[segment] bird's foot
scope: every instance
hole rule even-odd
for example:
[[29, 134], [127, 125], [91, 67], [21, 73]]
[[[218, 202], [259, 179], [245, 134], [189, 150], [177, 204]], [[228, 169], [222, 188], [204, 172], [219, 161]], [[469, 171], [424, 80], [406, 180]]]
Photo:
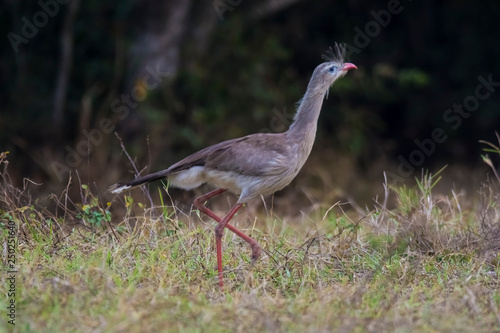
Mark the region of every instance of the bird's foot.
[[251, 245], [252, 251], [252, 265], [254, 265], [259, 258], [261, 254], [261, 249], [259, 245], [259, 244], [256, 243]]

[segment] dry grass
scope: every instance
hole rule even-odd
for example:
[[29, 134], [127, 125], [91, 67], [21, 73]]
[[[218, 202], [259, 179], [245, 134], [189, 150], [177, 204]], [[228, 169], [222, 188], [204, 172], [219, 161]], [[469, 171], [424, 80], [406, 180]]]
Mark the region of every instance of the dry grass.
[[[14, 188], [8, 177], [6, 158], [4, 154], [0, 158], [2, 170], [0, 223], [15, 222], [17, 231], [16, 327], [11, 327], [2, 312], [0, 331], [35, 332], [146, 332], [150, 331], [195, 332], [258, 331], [285, 332], [433, 332], [497, 332], [500, 325], [499, 251], [500, 247], [500, 193], [498, 184], [489, 180], [480, 189], [479, 194], [472, 197], [453, 191], [445, 195], [434, 195], [433, 190], [439, 179], [436, 175], [425, 175], [412, 187], [386, 185], [385, 197], [365, 212], [349, 210], [349, 205], [334, 204], [330, 209], [318, 208], [309, 213], [304, 222], [283, 221], [273, 215], [254, 216], [244, 212], [236, 216], [237, 225], [260, 242], [264, 251], [262, 259], [253, 267], [250, 263], [250, 250], [246, 244], [229, 232], [224, 237], [225, 292], [220, 292], [217, 283], [213, 222], [189, 211], [180, 212], [163, 193], [162, 204], [151, 209], [127, 197], [110, 205], [101, 201], [83, 184], [80, 203], [72, 203], [66, 194], [51, 197], [54, 209], [45, 209], [23, 189]], [[116, 220], [112, 206], [124, 207], [124, 218]], [[0, 297], [0, 308], [5, 310], [9, 297]], [[5, 266], [7, 249], [5, 243], [2, 248], [2, 259]], [[0, 288], [3, 292], [6, 285], [3, 278]]]

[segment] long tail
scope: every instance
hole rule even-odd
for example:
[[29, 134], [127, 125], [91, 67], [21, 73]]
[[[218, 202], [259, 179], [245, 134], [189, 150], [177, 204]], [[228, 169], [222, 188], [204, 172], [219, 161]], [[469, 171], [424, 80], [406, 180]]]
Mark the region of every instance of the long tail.
[[163, 170], [158, 172], [147, 175], [128, 181], [122, 182], [112, 185], [109, 189], [110, 192], [115, 193], [119, 193], [124, 190], [144, 184], [160, 179], [167, 177], [170, 172], [166, 170]]

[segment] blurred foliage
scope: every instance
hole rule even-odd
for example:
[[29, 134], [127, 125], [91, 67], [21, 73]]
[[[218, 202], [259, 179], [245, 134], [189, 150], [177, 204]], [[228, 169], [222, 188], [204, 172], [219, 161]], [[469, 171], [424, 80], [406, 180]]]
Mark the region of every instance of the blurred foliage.
[[[110, 117], [134, 156], [145, 162], [153, 155], [153, 164], [164, 166], [195, 150], [216, 142], [269, 128], [274, 109], [293, 113], [295, 102], [302, 97], [312, 71], [321, 61], [320, 55], [336, 40], [355, 46], [357, 28], [366, 33], [368, 22], [374, 22], [374, 14], [387, 9], [388, 1], [299, 1], [284, 9], [262, 17], [252, 16], [253, 4], [245, 3], [225, 13], [225, 20], [217, 22], [203, 52], [197, 52], [187, 36], [182, 42], [179, 70], [154, 90], [123, 121], [115, 118], [109, 104], [122, 93], [131, 91], [140, 62], [137, 50], [138, 41], [150, 18], [144, 15], [155, 10], [144, 11], [138, 1], [102, 2], [93, 0], [81, 2], [73, 29], [74, 41], [72, 64], [61, 137], [55, 135], [51, 116], [61, 53], [60, 37], [68, 5], [60, 5], [59, 12], [15, 54], [8, 38], [4, 38], [5, 45], [0, 50], [0, 147], [12, 152], [21, 174], [28, 176], [41, 172], [31, 163], [35, 152], [54, 151], [65, 154], [65, 145], [74, 147], [81, 136], [80, 130], [95, 128], [101, 118]], [[415, 149], [414, 140], [429, 137], [433, 128], [442, 127], [450, 138], [439, 152], [439, 158], [468, 162], [467, 156], [480, 152], [479, 139], [492, 139], [500, 124], [500, 99], [497, 90], [455, 131], [443, 121], [443, 113], [455, 103], [460, 103], [475, 91], [479, 76], [493, 75], [493, 81], [500, 81], [500, 57], [499, 32], [495, 27], [500, 18], [500, 7], [496, 1], [401, 2], [402, 12], [391, 16], [389, 24], [372, 37], [366, 47], [359, 47], [349, 58], [360, 68], [335, 84], [324, 106], [320, 122], [317, 147], [330, 147], [359, 156], [360, 164], [367, 166], [379, 156], [394, 157]], [[22, 31], [23, 17], [30, 19], [41, 9], [39, 3], [28, 1], [7, 1], [0, 4], [0, 29], [5, 33]], [[119, 144], [112, 143], [99, 149], [119, 152]], [[188, 14], [186, 25], [195, 26], [194, 15]], [[84, 113], [84, 104], [90, 99], [89, 115]], [[151, 151], [145, 148], [145, 137], [151, 142]], [[214, 11], [202, 15], [216, 15]]]

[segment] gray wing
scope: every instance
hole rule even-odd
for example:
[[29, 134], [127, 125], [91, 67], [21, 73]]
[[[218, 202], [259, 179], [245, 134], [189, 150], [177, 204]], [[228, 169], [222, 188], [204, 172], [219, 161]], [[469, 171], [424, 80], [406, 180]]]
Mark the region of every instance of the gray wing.
[[257, 176], [264, 175], [276, 175], [282, 173], [288, 164], [289, 147], [286, 143], [285, 137], [285, 133], [259, 133], [232, 140], [225, 141], [215, 145], [210, 146], [191, 155], [171, 166], [168, 171], [172, 173], [188, 169], [194, 166], [204, 166], [211, 169], [225, 171], [230, 171], [245, 175]]
[[289, 148], [286, 144], [284, 133], [273, 134], [265, 133], [253, 134], [242, 138], [236, 142], [214, 152], [208, 156], [205, 167], [217, 170], [235, 172], [243, 175], [256, 176], [266, 175], [268, 176], [282, 173], [288, 166], [288, 162]]

